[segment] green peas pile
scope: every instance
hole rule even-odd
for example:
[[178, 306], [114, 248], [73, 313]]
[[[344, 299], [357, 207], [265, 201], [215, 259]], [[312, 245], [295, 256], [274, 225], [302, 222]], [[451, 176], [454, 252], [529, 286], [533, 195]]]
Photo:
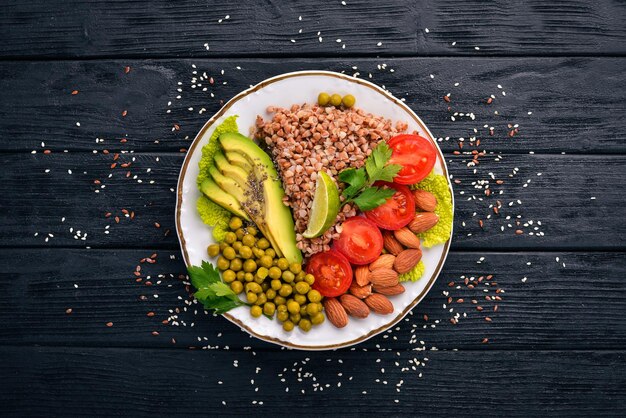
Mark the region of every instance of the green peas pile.
[[335, 94], [330, 95], [327, 93], [323, 92], [318, 95], [318, 104], [321, 106], [326, 106], [330, 105], [333, 106], [338, 107], [343, 104], [344, 108], [349, 108], [353, 107], [356, 101], [355, 97], [349, 94], [342, 97], [341, 95], [335, 93]]
[[282, 324], [284, 330], [291, 331], [297, 326], [303, 331], [307, 332], [315, 325], [323, 323], [325, 319], [322, 309], [322, 295], [312, 288], [315, 278], [302, 270], [302, 265], [298, 263], [289, 263], [287, 259], [278, 257], [268, 240], [261, 235], [255, 227], [251, 226], [244, 227], [242, 220], [234, 215], [229, 222], [230, 230], [219, 244], [210, 245], [207, 249], [209, 257], [217, 257], [217, 267], [222, 273], [222, 279], [237, 294], [245, 293], [245, 300], [251, 304], [250, 312], [253, 317], [264, 315], [271, 317], [275, 315]]

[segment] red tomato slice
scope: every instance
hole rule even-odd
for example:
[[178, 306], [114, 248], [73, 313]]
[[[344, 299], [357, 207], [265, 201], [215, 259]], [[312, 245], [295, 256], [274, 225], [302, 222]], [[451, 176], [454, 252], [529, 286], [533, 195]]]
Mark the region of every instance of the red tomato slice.
[[437, 153], [434, 145], [427, 139], [417, 135], [409, 134], [401, 134], [390, 139], [388, 144], [392, 151], [392, 156], [389, 163], [402, 165], [403, 167], [394, 179], [394, 182], [406, 185], [414, 184], [424, 179], [432, 170], [437, 158]]
[[381, 182], [376, 182], [375, 186], [386, 188], [391, 188], [396, 190], [395, 194], [384, 204], [372, 210], [364, 212], [367, 218], [371, 220], [382, 229], [391, 230], [397, 230], [407, 225], [415, 216], [415, 200], [410, 190], [405, 186], [393, 183]]
[[309, 261], [307, 267], [307, 273], [311, 274], [316, 278], [312, 288], [318, 290], [324, 297], [334, 297], [339, 296], [347, 292], [352, 282], [353, 274], [352, 269], [347, 259], [337, 251], [332, 250], [330, 251], [313, 255]]
[[383, 240], [382, 235], [379, 229], [372, 221], [360, 216], [355, 216], [344, 221], [341, 234], [334, 244], [335, 248], [349, 260], [352, 264], [359, 265], [367, 264], [378, 258], [382, 251], [383, 247]]

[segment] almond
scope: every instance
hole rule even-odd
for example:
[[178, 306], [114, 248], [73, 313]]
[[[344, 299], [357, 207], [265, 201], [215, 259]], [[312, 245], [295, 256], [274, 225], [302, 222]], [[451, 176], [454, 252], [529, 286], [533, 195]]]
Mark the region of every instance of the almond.
[[420, 241], [418, 237], [412, 231], [405, 227], [400, 229], [393, 232], [394, 235], [397, 240], [406, 247], [410, 248], [419, 249], [421, 248]]
[[384, 247], [390, 254], [396, 255], [403, 251], [404, 249], [398, 240], [394, 237], [392, 233], [388, 231], [384, 231], [383, 234]]
[[352, 295], [348, 294], [343, 294], [345, 295], [340, 296], [340, 302], [343, 307], [348, 315], [358, 318], [365, 318], [369, 315], [370, 311], [368, 307], [363, 301]]
[[368, 284], [369, 284], [369, 277], [368, 279], [369, 272], [369, 268], [366, 266], [358, 266], [355, 270], [355, 280], [359, 287], [360, 286], [364, 286]]
[[369, 265], [369, 270], [374, 270], [380, 268], [385, 268], [392, 269], [395, 258], [396, 257], [392, 254], [381, 254], [380, 257]]
[[392, 269], [381, 268], [371, 271], [368, 277], [370, 282], [373, 284], [381, 286], [392, 286], [398, 283], [398, 273]]
[[435, 226], [438, 222], [439, 218], [435, 213], [429, 212], [418, 212], [413, 220], [409, 223], [408, 227], [412, 232], [416, 234], [420, 233], [425, 232]]
[[437, 205], [437, 200], [435, 196], [431, 193], [427, 191], [423, 190], [415, 190], [412, 192], [414, 197], [416, 209], [427, 212], [433, 212]]
[[341, 328], [345, 327], [348, 323], [348, 317], [346, 312], [344, 308], [338, 300], [334, 298], [326, 298], [322, 302], [325, 310], [326, 316], [330, 323], [336, 327]]
[[405, 289], [403, 285], [399, 283], [396, 285], [387, 287], [373, 286], [373, 290], [377, 293], [387, 296], [392, 296], [404, 293]]
[[354, 283], [353, 283], [349, 289], [349, 293], [360, 299], [363, 299], [372, 294], [372, 286], [373, 285], [369, 284], [365, 286], [358, 286], [358, 284]]
[[365, 302], [370, 308], [375, 313], [384, 315], [392, 313], [394, 310], [393, 304], [391, 302], [387, 297], [381, 294], [375, 293], [365, 299]]
[[422, 257], [422, 251], [419, 249], [407, 249], [400, 253], [396, 258], [394, 264], [394, 269], [398, 274], [402, 274], [406, 273], [410, 271], [418, 264]]

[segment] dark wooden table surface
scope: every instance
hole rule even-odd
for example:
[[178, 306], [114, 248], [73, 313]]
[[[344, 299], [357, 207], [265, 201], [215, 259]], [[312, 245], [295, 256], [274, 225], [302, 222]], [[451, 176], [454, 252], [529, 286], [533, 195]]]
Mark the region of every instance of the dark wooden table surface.
[[[626, 174], [626, 2], [618, 0], [586, 1], [363, 1], [152, 1], [4, 0], [0, 17], [0, 313], [0, 414], [28, 416], [155, 415], [372, 415], [405, 416], [511, 415], [624, 416], [626, 412], [626, 219], [623, 179]], [[178, 276], [185, 271], [174, 229], [174, 190], [186, 147], [204, 122], [236, 93], [272, 75], [302, 69], [335, 70], [371, 80], [407, 101], [441, 141], [455, 184], [456, 212], [454, 242], [443, 273], [424, 301], [398, 327], [353, 348], [327, 352], [290, 351], [253, 339], [222, 318], [208, 316], [191, 303]], [[471, 166], [474, 151], [481, 154], [478, 165]], [[139, 262], [153, 255], [156, 263]]]

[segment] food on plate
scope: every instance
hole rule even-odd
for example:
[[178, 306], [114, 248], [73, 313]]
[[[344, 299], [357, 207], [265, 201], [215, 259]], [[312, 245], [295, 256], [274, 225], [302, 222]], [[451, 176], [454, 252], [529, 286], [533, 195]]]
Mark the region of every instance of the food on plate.
[[450, 238], [452, 219], [452, 201], [447, 179], [432, 172], [438, 155], [434, 144], [415, 133], [407, 133], [407, 123], [388, 120], [355, 107], [355, 96], [321, 92], [316, 103], [268, 108], [269, 120], [258, 115], [251, 139], [239, 133], [235, 116], [227, 118], [218, 126], [202, 150], [198, 186], [202, 194], [196, 205], [202, 220], [212, 227], [216, 244], [208, 245], [207, 254], [216, 264], [204, 261], [201, 266], [189, 268], [191, 283], [197, 290], [194, 295], [208, 309], [221, 313], [240, 306], [247, 306], [252, 317], [276, 318], [286, 332], [299, 328], [304, 333], [327, 320], [337, 328], [344, 328], [354, 321], [364, 320], [372, 315], [388, 315], [395, 312], [393, 299], [407, 290], [404, 283], [419, 280], [424, 271], [423, 251]]

